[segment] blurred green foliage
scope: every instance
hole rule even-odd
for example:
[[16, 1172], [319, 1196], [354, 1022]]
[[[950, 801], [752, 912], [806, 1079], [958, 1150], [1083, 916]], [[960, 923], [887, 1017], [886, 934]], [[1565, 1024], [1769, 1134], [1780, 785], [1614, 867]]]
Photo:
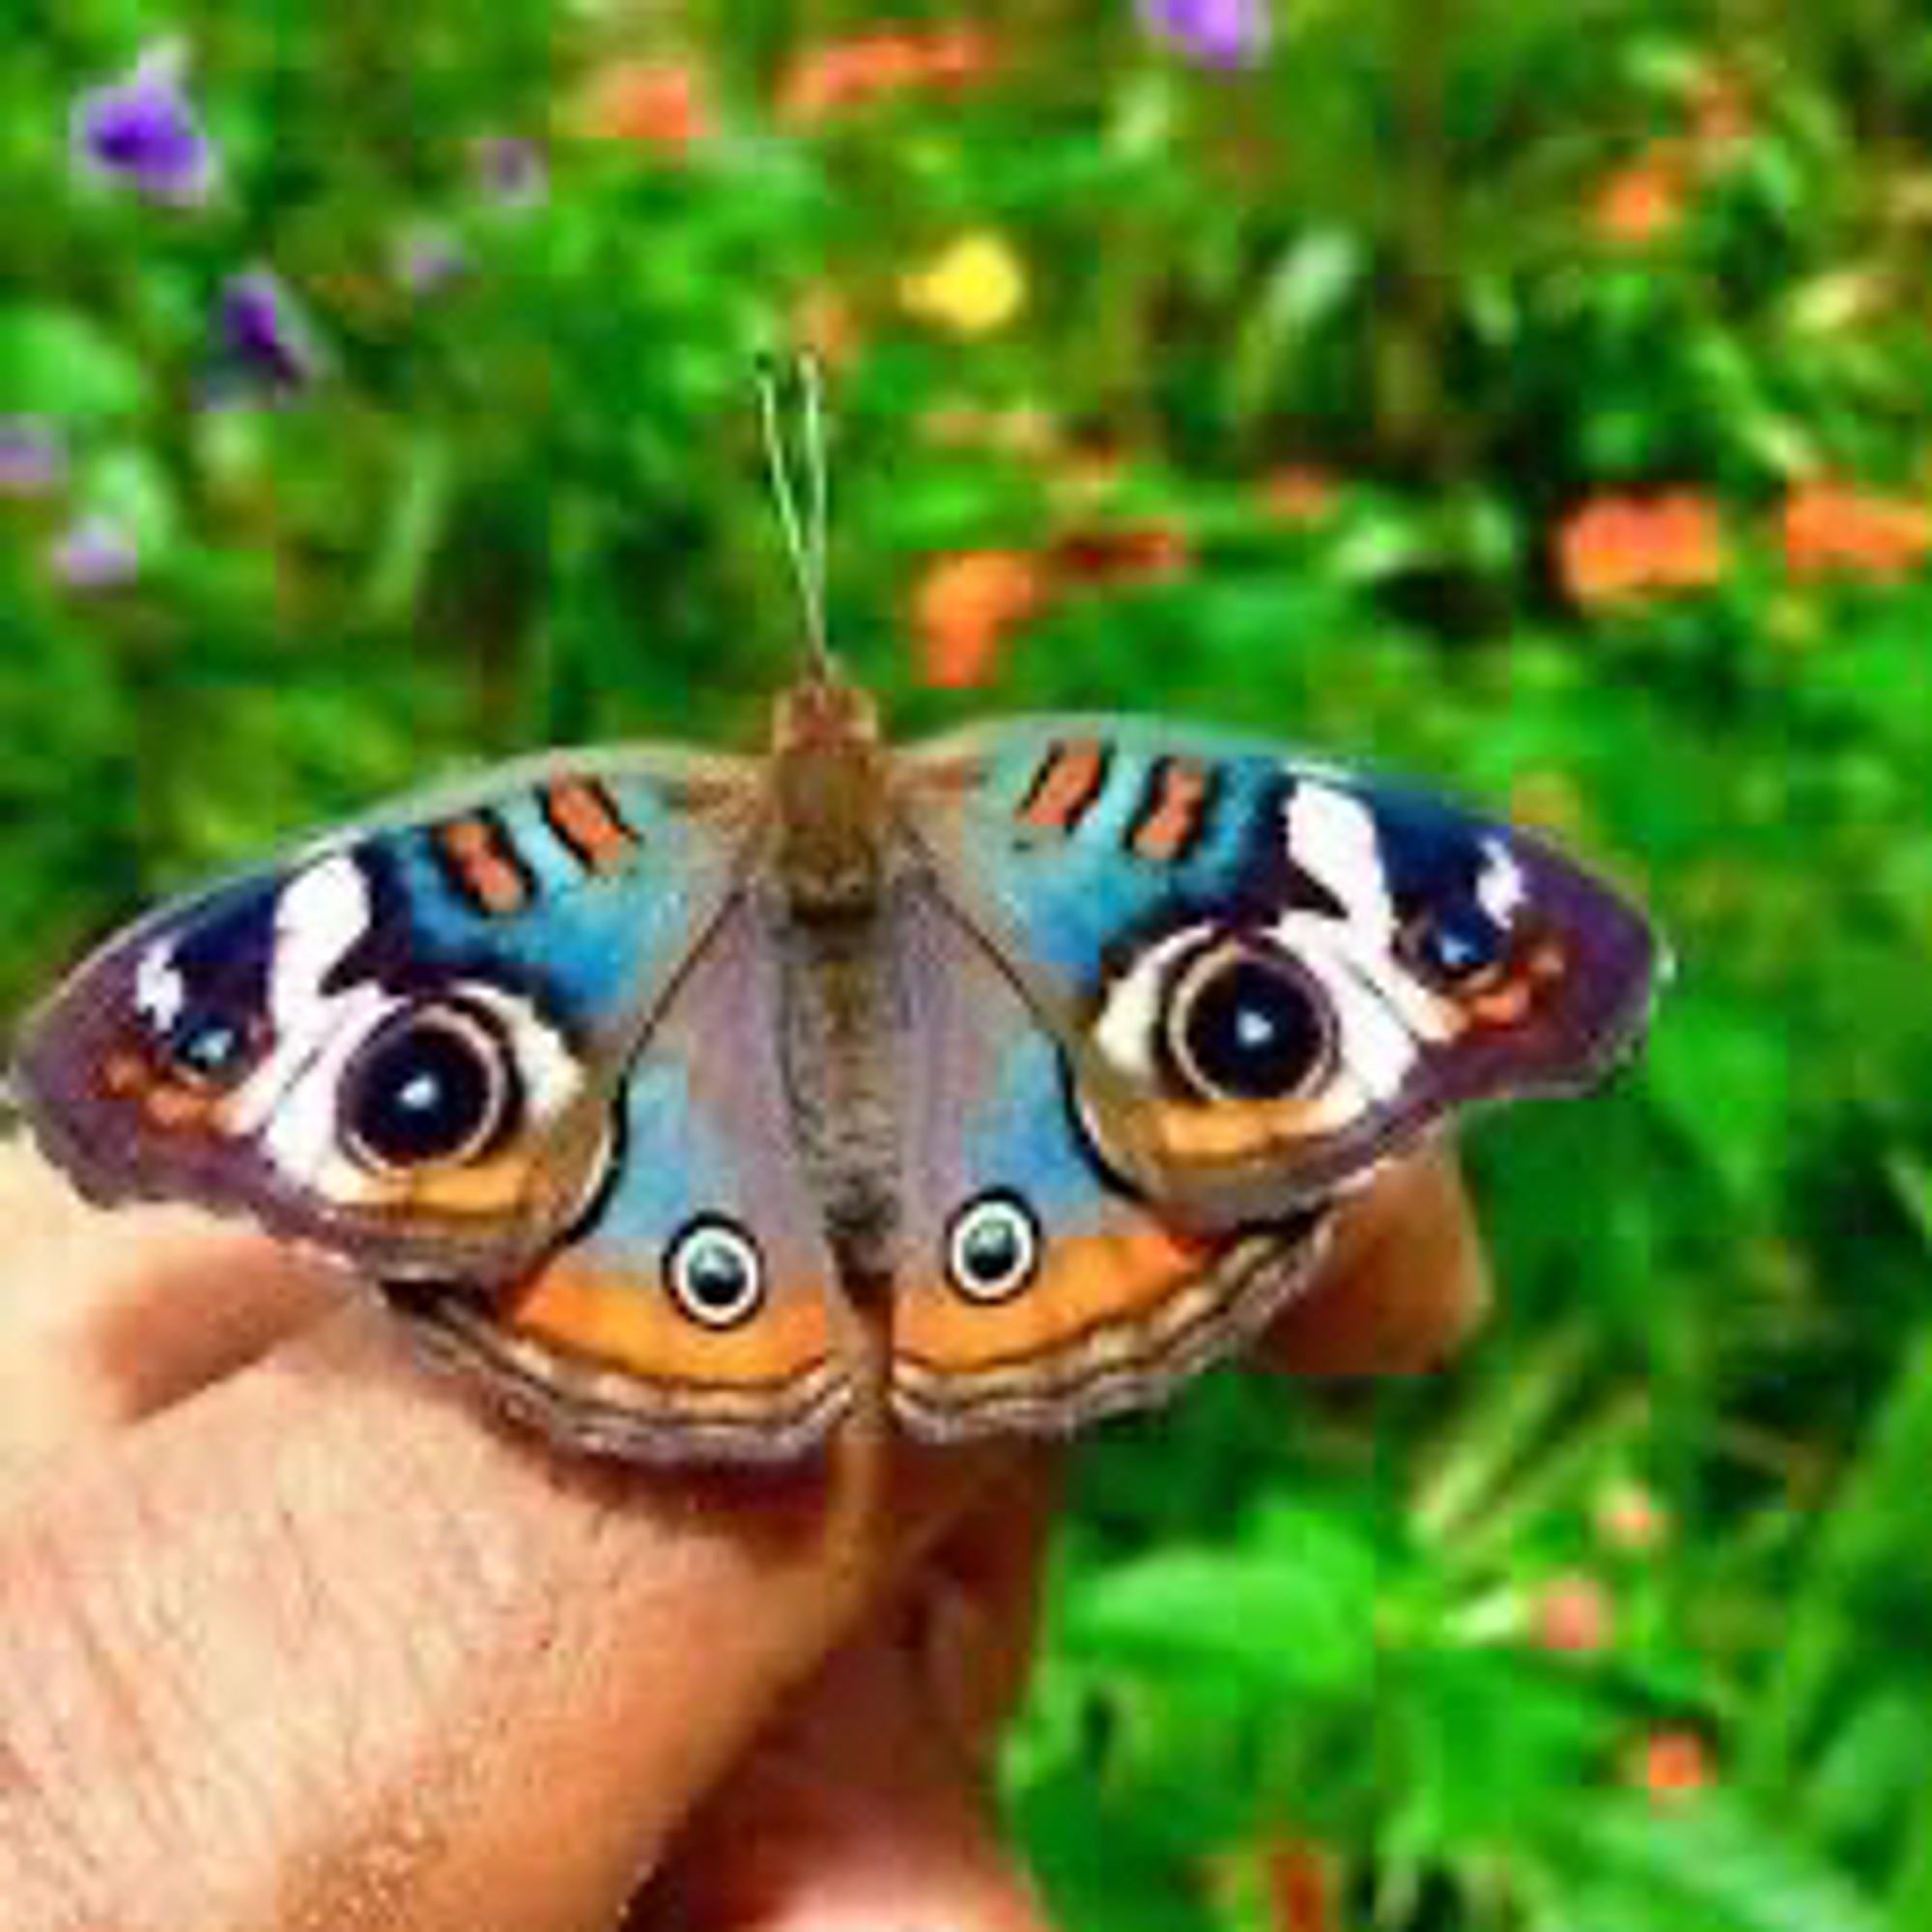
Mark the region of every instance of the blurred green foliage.
[[[1919, 1932], [1932, 1921], [1932, 1547], [1917, 1516], [1932, 1446], [1932, 671], [1931, 469], [1932, 25], [1905, 0], [1797, 12], [1700, 0], [1283, 0], [1265, 59], [1217, 71], [1099, 0], [895, 15], [913, 39], [881, 55], [881, 11], [805, 1], [664, 8], [16, 0], [0, 67], [0, 419], [59, 445], [58, 475], [0, 479], [0, 1013], [150, 897], [446, 767], [541, 743], [636, 734], [755, 743], [797, 629], [754, 440], [751, 358], [804, 333], [829, 355], [837, 409], [833, 631], [905, 731], [1002, 708], [1098, 704], [1244, 724], [1435, 781], [1542, 823], [1648, 895], [1682, 959], [1645, 1068], [1599, 1100], [1485, 1122], [1468, 1144], [1502, 1287], [1501, 1319], [1463, 1366], [1422, 1384], [1323, 1397], [1214, 1377], [1171, 1414], [1112, 1430], [1084, 1460], [1035, 1695], [1009, 1757], [1009, 1798], [1058, 1906], [1075, 1927], [1413, 1932]], [[218, 160], [211, 193], [175, 206], [75, 161], [71, 106], [170, 35]], [[276, 396], [218, 366], [224, 281], [270, 266], [320, 345], [313, 377]], [[503, 191], [501, 140], [535, 143], [542, 178]]]

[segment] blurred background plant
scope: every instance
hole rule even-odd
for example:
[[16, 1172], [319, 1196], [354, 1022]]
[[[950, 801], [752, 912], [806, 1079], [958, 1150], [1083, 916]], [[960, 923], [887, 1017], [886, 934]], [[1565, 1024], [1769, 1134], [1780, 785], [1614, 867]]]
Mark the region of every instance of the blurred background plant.
[[1554, 833], [1649, 895], [1683, 959], [1646, 1066], [1602, 1100], [1485, 1122], [1468, 1144], [1505, 1296], [1489, 1340], [1447, 1378], [1326, 1397], [1217, 1377], [1168, 1416], [1111, 1430], [1084, 1461], [1035, 1696], [1009, 1758], [1009, 1801], [1069, 1926], [1384, 1932], [1923, 1932], [1932, 1915], [1932, 1546], [1918, 1515], [1932, 1451], [1932, 24], [1907, 0], [1806, 11], [1698, 0], [1073, 0], [887, 10], [819, 0], [549, 5], [14, 0], [0, 95], [0, 1016], [151, 896], [452, 765], [551, 741], [659, 734], [754, 743], [797, 629], [755, 448], [748, 372], [758, 349], [809, 342], [831, 369], [837, 416], [833, 630], [903, 733], [999, 709], [1076, 704], [1230, 720], [1434, 780]]

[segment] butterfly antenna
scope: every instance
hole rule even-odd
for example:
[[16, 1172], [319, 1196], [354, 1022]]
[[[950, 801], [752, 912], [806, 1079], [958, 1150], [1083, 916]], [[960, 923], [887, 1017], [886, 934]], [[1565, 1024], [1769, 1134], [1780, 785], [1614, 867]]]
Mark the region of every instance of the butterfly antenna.
[[[816, 682], [830, 683], [834, 670], [826, 630], [827, 546], [829, 520], [829, 476], [822, 372], [816, 357], [801, 351], [788, 363], [771, 355], [760, 358], [756, 376], [767, 467], [786, 548], [804, 610], [809, 675]], [[788, 372], [797, 389], [797, 415], [789, 426], [781, 386]]]

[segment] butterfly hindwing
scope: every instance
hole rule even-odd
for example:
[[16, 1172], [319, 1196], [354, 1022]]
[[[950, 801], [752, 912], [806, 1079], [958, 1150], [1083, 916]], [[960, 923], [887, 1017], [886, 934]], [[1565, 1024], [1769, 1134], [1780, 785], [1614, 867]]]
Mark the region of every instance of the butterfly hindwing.
[[1023, 983], [1075, 1066], [1074, 1100], [1097, 1155], [1163, 1209], [1197, 1225], [1229, 1227], [1324, 1201], [1465, 1102], [1589, 1086], [1627, 1049], [1647, 1011], [1658, 949], [1646, 923], [1628, 903], [1535, 838], [1428, 797], [1249, 742], [1126, 720], [1043, 718], [975, 732], [915, 753], [902, 768], [903, 810], [944, 888]]
[[629, 750], [538, 760], [418, 799], [151, 917], [101, 949], [26, 1024], [15, 1074], [26, 1111], [53, 1153], [95, 1200], [171, 1196], [257, 1216], [279, 1234], [312, 1242], [379, 1276], [502, 1278], [540, 1249], [598, 1184], [610, 1150], [610, 1107], [595, 1096], [730, 892], [757, 794], [743, 766]]
[[617, 1096], [618, 1132], [603, 1187], [560, 1239], [526, 1273], [490, 1290], [464, 1283], [427, 1284], [396, 1297], [436, 1342], [480, 1368], [508, 1403], [574, 1445], [646, 1460], [780, 1461], [796, 1457], [831, 1428], [853, 1399], [831, 1320], [838, 1291], [821, 1219], [792, 1149], [780, 1044], [780, 960], [758, 895], [738, 895], [710, 929], [640, 1045]]

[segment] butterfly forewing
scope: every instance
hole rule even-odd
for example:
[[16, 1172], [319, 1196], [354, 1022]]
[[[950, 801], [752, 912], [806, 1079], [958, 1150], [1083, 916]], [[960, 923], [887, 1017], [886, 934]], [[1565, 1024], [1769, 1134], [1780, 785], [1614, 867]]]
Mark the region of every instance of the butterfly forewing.
[[906, 759], [901, 780], [906, 817], [941, 886], [1025, 986], [1075, 1069], [1074, 1098], [1101, 1158], [1181, 1218], [1225, 1226], [1322, 1201], [1466, 1102], [1590, 1086], [1628, 1049], [1646, 1016], [1659, 951], [1633, 905], [1534, 838], [1422, 795], [1250, 743], [1123, 719], [1024, 720], [931, 747]]
[[537, 1254], [596, 1185], [610, 1151], [606, 1094], [660, 997], [735, 886], [758, 796], [750, 767], [619, 751], [534, 761], [473, 785], [441, 789], [155, 915], [102, 948], [26, 1024], [15, 1077], [25, 1110], [46, 1146], [95, 1200], [174, 1196], [257, 1215], [276, 1232], [312, 1242], [373, 1273], [500, 1278]]

